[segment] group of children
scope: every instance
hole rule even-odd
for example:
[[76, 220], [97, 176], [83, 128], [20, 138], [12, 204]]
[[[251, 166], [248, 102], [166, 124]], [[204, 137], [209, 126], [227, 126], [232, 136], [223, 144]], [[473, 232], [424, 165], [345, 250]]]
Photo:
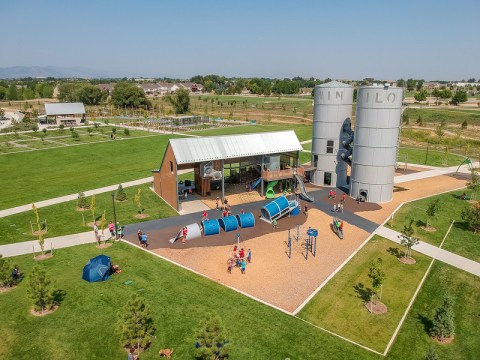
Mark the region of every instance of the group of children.
[[142, 230], [138, 230], [137, 234], [140, 246], [145, 248], [145, 249], [149, 246], [148, 242], [148, 238], [146, 233], [141, 231]]
[[248, 251], [245, 255], [245, 251], [242, 247], [239, 251], [237, 245], [235, 245], [233, 249], [233, 253], [232, 257], [227, 260], [227, 269], [228, 273], [231, 273], [233, 267], [239, 267], [241, 270], [241, 274], [245, 274], [247, 262], [251, 263], [252, 258], [252, 254], [251, 249], [248, 249]]
[[[346, 195], [347, 194], [343, 193], [341, 199], [339, 203], [334, 203], [333, 206], [332, 212], [339, 212], [343, 213], [345, 201], [346, 201]], [[330, 190], [329, 193], [328, 198], [336, 199], [337, 195], [337, 194], [336, 190]]]

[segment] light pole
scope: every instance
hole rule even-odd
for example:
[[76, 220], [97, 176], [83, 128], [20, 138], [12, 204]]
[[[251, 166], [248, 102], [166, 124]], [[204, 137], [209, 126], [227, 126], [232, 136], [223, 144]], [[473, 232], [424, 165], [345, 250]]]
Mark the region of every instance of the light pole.
[[115, 242], [118, 238], [117, 231], [118, 230], [117, 227], [116, 209], [115, 206], [115, 194], [111, 194], [112, 198], [113, 210], [114, 216], [114, 220], [115, 238]]

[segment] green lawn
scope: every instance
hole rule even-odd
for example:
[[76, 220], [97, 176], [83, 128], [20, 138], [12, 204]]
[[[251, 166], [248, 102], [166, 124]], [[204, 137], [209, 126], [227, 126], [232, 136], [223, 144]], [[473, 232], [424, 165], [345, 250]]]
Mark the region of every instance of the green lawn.
[[132, 139], [124, 141], [115, 141], [29, 152], [9, 154], [0, 156], [0, 181], [2, 185], [0, 189], [1, 209], [29, 203], [136, 179], [152, 175], [151, 170], [159, 167], [162, 158], [169, 138], [176, 137], [171, 135], [160, 135], [148, 137]]
[[[27, 279], [11, 292], [0, 294], [0, 359], [72, 359], [117, 359], [126, 358], [126, 354], [121, 347], [115, 330], [118, 311], [132, 294], [138, 292], [144, 297], [150, 306], [157, 330], [151, 347], [141, 358], [145, 360], [159, 358], [158, 351], [162, 348], [174, 348], [173, 359], [192, 359], [195, 346], [195, 330], [207, 312], [216, 312], [226, 325], [232, 347], [231, 359], [359, 359], [357, 360], [382, 358], [317, 329], [295, 318], [259, 303], [220, 285], [123, 243], [119, 243], [100, 252], [93, 244], [58, 250], [53, 258], [40, 263], [52, 276], [58, 289], [65, 294], [59, 310], [43, 318], [34, 317], [28, 312], [31, 306], [27, 296], [28, 274], [35, 262], [29, 255], [12, 259], [26, 275]], [[87, 283], [81, 279], [83, 267], [88, 259], [102, 253], [111, 257], [113, 263], [121, 266], [123, 272], [102, 283]], [[134, 281], [129, 285], [123, 285], [126, 280]]]
[[408, 163], [417, 164], [423, 164], [431, 166], [436, 166], [438, 167], [447, 166], [445, 167], [459, 165], [466, 159], [463, 157], [458, 155], [450, 154], [445, 155], [445, 152], [436, 151], [429, 149], [427, 156], [426, 153], [426, 149], [421, 149], [409, 148], [401, 147], [399, 151], [397, 161], [400, 162], [405, 162], [406, 158]]
[[[430, 258], [414, 252], [413, 256], [418, 262], [414, 265], [405, 265], [398, 261], [397, 257], [388, 251], [395, 248], [402, 252], [398, 245], [386, 239], [376, 236], [322, 289], [299, 314], [301, 318], [376, 350], [380, 352], [384, 351], [430, 262]], [[386, 279], [383, 286], [382, 302], [388, 306], [388, 313], [381, 315], [372, 315], [364, 306], [365, 300], [368, 300], [368, 290], [371, 286], [370, 280], [367, 276], [370, 262], [380, 256], [383, 260], [383, 268], [386, 274]]]
[[[117, 221], [121, 224], [129, 224], [178, 215], [175, 211], [159, 197], [149, 189], [149, 183], [136, 187], [125, 188], [125, 192], [130, 200], [123, 202], [116, 202], [116, 209]], [[42, 221], [46, 218], [48, 225], [48, 232], [45, 236], [49, 238], [59, 236], [83, 232], [92, 230], [92, 227], [86, 224], [93, 221], [93, 216], [89, 210], [81, 212], [77, 211], [77, 201], [71, 201], [38, 209]], [[37, 238], [32, 235], [30, 223], [35, 221], [35, 217], [32, 210], [2, 218], [0, 218], [0, 245], [3, 244], [33, 240]], [[113, 220], [113, 209], [111, 193], [106, 193], [95, 195], [96, 210], [95, 218], [99, 227], [102, 213], [106, 209], [106, 216], [107, 220]], [[134, 216], [137, 215], [138, 209], [134, 201], [134, 197], [139, 187], [142, 191], [142, 205], [145, 213], [151, 216], [145, 219], [139, 219]], [[91, 198], [87, 197], [89, 203]]]
[[413, 123], [421, 116], [423, 123], [429, 123], [440, 124], [442, 120], [449, 124], [449, 123], [456, 124], [460, 124], [466, 119], [469, 125], [480, 125], [480, 111], [470, 110], [465, 111], [461, 109], [444, 109], [412, 108], [406, 107], [405, 112], [409, 118], [411, 123]]
[[[452, 220], [456, 221], [444, 243], [443, 248], [447, 250], [476, 261], [480, 261], [480, 234], [476, 234], [468, 230], [462, 219], [461, 214], [462, 210], [470, 204], [464, 200], [459, 199], [459, 195], [463, 194], [464, 190], [460, 190], [435, 196], [405, 204], [397, 212], [394, 217], [393, 224], [390, 220], [386, 225], [395, 230], [401, 232], [404, 226], [412, 219], [414, 220], [414, 228], [415, 232], [414, 236], [423, 241], [439, 246], [447, 231]], [[434, 227], [438, 230], [434, 232], [428, 232], [422, 229], [427, 219], [425, 211], [428, 207], [435, 199], [440, 199], [440, 208], [438, 214], [429, 223]], [[466, 190], [468, 195], [470, 190]]]
[[[480, 278], [449, 266], [436, 260], [433, 266], [393, 346], [388, 358], [402, 360], [425, 359], [425, 354], [431, 345], [435, 347], [440, 359], [458, 360], [471, 359], [477, 359], [480, 352], [480, 342], [478, 338], [478, 327], [480, 303]], [[441, 305], [443, 294], [447, 292], [454, 296], [456, 301], [454, 308], [456, 329], [453, 343], [446, 345], [441, 345], [431, 339], [427, 333], [436, 309]]]

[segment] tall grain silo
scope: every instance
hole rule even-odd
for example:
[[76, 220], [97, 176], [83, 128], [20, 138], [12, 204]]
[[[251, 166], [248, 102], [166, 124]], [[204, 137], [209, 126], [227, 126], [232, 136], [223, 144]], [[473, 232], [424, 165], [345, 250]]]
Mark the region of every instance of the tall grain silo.
[[312, 164], [315, 168], [311, 180], [313, 184], [324, 186], [345, 186], [347, 183], [347, 170], [348, 164], [341, 156], [345, 150], [342, 144], [349, 136], [344, 130], [344, 125], [350, 129], [354, 89], [353, 86], [335, 81], [315, 86], [314, 103], [313, 131], [312, 142]]
[[400, 129], [403, 97], [403, 88], [383, 86], [365, 86], [358, 89], [355, 125], [355, 135], [353, 145], [353, 157], [350, 187], [350, 196], [367, 202], [382, 203], [391, 201], [393, 196], [394, 176], [397, 154]]

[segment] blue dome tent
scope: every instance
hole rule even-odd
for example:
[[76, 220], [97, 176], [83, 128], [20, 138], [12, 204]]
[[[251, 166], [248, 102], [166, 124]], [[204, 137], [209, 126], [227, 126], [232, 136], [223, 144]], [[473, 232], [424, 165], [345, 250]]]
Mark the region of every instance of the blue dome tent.
[[104, 281], [110, 278], [110, 257], [103, 255], [98, 255], [97, 257], [90, 259], [86, 266], [83, 269], [83, 274], [82, 279], [91, 282]]

